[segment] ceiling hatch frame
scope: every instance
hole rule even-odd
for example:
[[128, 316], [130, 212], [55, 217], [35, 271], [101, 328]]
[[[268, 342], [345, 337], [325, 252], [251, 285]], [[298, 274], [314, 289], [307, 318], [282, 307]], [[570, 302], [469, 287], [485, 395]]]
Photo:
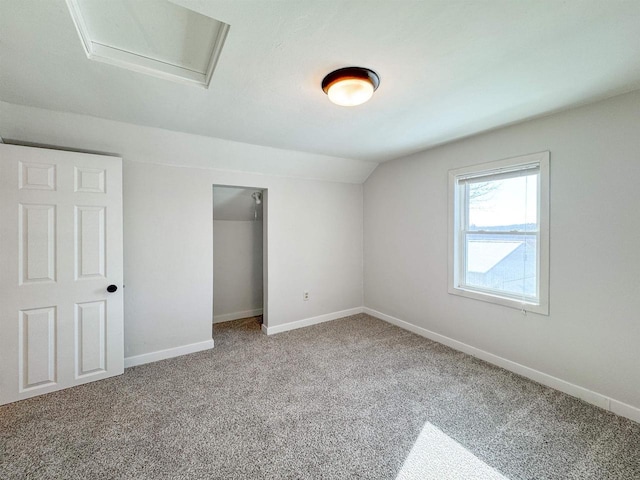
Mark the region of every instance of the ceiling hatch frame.
[[80, 9], [79, 0], [66, 0], [67, 5], [85, 53], [88, 59], [97, 61], [137, 72], [180, 83], [199, 86], [204, 88], [208, 88], [228, 33], [230, 25], [212, 18], [221, 25], [211, 51], [206, 72], [203, 73], [144, 56], [125, 50], [101, 44], [92, 40]]

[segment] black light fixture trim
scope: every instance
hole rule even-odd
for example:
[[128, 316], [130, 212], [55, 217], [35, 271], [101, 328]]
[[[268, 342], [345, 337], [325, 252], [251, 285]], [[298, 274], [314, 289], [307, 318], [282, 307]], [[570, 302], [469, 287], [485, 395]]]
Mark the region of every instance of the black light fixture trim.
[[322, 82], [322, 88], [324, 92], [328, 94], [328, 91], [331, 86], [338, 81], [350, 78], [355, 78], [369, 81], [373, 85], [374, 91], [378, 88], [380, 81], [379, 76], [373, 71], [369, 69], [361, 67], [346, 67], [334, 71], [325, 76]]

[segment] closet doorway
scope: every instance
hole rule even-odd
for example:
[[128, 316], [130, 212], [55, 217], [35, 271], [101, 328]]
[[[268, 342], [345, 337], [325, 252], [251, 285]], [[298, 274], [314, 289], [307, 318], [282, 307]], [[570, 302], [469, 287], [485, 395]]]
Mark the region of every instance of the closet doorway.
[[215, 335], [216, 325], [232, 321], [243, 321], [267, 326], [268, 318], [266, 305], [267, 253], [267, 190], [262, 188], [213, 185], [213, 330]]

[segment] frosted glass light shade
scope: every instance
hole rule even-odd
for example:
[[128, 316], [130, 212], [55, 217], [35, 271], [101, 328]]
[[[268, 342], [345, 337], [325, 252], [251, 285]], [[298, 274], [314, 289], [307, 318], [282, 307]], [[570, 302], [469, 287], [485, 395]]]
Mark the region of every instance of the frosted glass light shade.
[[376, 73], [369, 69], [358, 67], [347, 67], [330, 73], [324, 79], [322, 83], [323, 90], [328, 96], [331, 102], [341, 106], [354, 106], [359, 105], [369, 100], [379, 85], [379, 78]]
[[354, 106], [359, 105], [367, 101], [372, 97], [374, 90], [373, 85], [367, 80], [355, 78], [348, 78], [336, 82], [329, 87], [327, 94], [330, 100], [337, 105], [346, 106]]

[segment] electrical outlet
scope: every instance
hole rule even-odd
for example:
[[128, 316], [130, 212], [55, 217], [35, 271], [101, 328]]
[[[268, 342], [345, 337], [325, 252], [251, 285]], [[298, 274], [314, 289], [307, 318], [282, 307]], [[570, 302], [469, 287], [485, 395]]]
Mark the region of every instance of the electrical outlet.
[[308, 301], [309, 299], [309, 293], [310, 292], [307, 291], [303, 292], [303, 299], [304, 301]]

